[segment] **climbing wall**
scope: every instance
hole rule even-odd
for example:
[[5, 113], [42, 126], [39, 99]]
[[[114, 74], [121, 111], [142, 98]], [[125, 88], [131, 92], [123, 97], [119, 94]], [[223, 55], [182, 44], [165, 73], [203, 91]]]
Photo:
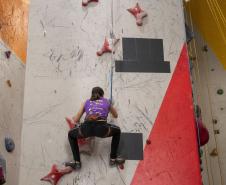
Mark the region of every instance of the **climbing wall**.
[[[74, 115], [83, 101], [89, 97], [92, 87], [99, 86], [104, 88], [106, 97], [110, 98], [111, 77], [110, 72], [113, 67], [112, 91], [113, 102], [119, 113], [118, 120], [109, 119], [120, 126], [123, 132], [143, 133], [144, 147], [153, 126], [181, 53], [183, 51], [182, 61], [186, 63], [186, 47], [184, 47], [185, 37], [182, 2], [177, 0], [165, 1], [155, 1], [138, 0], [139, 5], [147, 15], [140, 26], [140, 20], [136, 23], [135, 17], [127, 9], [136, 7], [137, 1], [133, 0], [114, 1], [112, 0], [93, 2], [83, 7], [81, 1], [63, 0], [31, 0], [29, 20], [29, 38], [27, 59], [22, 139], [20, 178], [20, 185], [26, 184], [35, 185], [41, 184], [40, 179], [50, 171], [52, 164], [61, 165], [64, 161], [72, 160], [72, 156], [67, 139], [68, 128], [63, 117]], [[105, 184], [129, 185], [134, 177], [142, 174], [142, 170], [135, 171], [140, 161], [126, 161], [125, 170], [108, 167], [110, 139], [96, 139], [95, 148], [91, 155], [82, 155], [82, 169], [63, 177], [58, 184], [96, 184], [100, 185]], [[101, 56], [97, 56], [97, 51], [101, 51], [105, 38], [113, 44], [112, 53], [105, 53]], [[190, 146], [191, 157], [196, 156], [195, 131], [191, 126], [192, 134], [185, 138], [187, 142], [191, 140], [194, 144]], [[134, 60], [143, 64], [134, 66], [129, 70], [125, 62]], [[191, 97], [184, 100], [188, 103], [190, 119], [193, 119]], [[148, 61], [157, 62], [158, 67], [167, 63], [167, 67], [154, 68], [152, 64], [145, 67]], [[178, 68], [188, 74], [188, 66]], [[171, 116], [167, 122], [176, 122]], [[190, 82], [188, 78], [183, 77], [182, 81]], [[142, 48], [150, 48], [148, 49], [142, 55]], [[187, 82], [188, 86], [188, 95], [192, 95]], [[194, 159], [196, 169], [198, 160]], [[146, 152], [144, 156], [148, 156], [151, 152]], [[140, 184], [134, 180], [133, 184]], [[148, 180], [142, 183], [147, 184]]]
[[[25, 67], [17, 57], [12, 52], [7, 59], [5, 52], [10, 51], [0, 39], [0, 105], [1, 103], [0, 110], [0, 154], [5, 158], [7, 166], [6, 179], [8, 185], [14, 184], [18, 184], [19, 172], [20, 150], [21, 133], [22, 121], [23, 97], [24, 89], [24, 85]], [[4, 141], [5, 137], [9, 137], [13, 139], [15, 143], [15, 149], [12, 153], [8, 153], [5, 148], [5, 144]]]
[[[194, 81], [194, 96], [197, 104], [201, 106], [203, 121], [207, 128], [210, 134], [210, 139], [207, 145], [203, 149], [203, 169], [204, 169], [202, 173], [205, 184], [214, 185], [222, 184], [222, 185], [226, 183], [225, 174], [225, 160], [226, 160], [224, 143], [225, 139], [225, 126], [224, 122], [225, 118], [225, 104], [226, 106], [225, 97], [226, 82], [225, 80], [226, 72], [219, 60], [216, 57], [216, 56], [211, 48], [197, 30], [198, 29], [194, 28], [195, 41], [195, 45], [191, 45], [190, 50], [191, 55], [196, 57], [196, 59], [192, 61], [193, 65], [192, 73]], [[206, 50], [203, 50], [204, 46], [206, 47]], [[222, 95], [220, 90], [223, 90]]]

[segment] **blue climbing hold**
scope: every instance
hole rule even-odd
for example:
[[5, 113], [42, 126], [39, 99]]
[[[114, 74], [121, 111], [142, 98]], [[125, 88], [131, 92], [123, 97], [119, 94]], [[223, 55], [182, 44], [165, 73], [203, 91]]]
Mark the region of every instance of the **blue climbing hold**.
[[8, 152], [12, 152], [15, 148], [15, 144], [13, 140], [14, 139], [8, 138], [6, 136], [5, 141], [5, 147], [7, 151]]

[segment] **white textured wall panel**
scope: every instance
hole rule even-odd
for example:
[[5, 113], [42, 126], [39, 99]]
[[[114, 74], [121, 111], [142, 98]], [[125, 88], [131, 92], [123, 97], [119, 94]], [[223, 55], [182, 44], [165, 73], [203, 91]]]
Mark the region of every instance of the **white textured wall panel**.
[[[148, 14], [142, 27], [137, 27], [134, 17], [125, 9], [135, 6], [136, 1], [120, 0], [113, 1], [109, 0], [91, 4], [87, 7], [83, 8], [80, 1], [64, 0], [32, 0], [30, 6], [29, 29], [28, 59], [27, 64], [24, 106], [24, 116], [22, 136], [22, 151], [20, 175], [20, 185], [28, 184], [33, 185], [41, 184], [39, 179], [48, 173], [53, 162], [59, 164], [72, 158], [67, 138], [67, 126], [63, 117], [74, 115], [82, 102], [90, 96], [91, 88], [97, 85], [103, 87], [106, 93], [106, 97], [109, 97], [109, 75], [112, 59], [122, 59], [122, 44], [121, 39], [115, 48], [115, 55], [107, 54], [100, 57], [96, 57], [96, 51], [101, 48], [105, 37], [109, 38], [112, 31], [117, 38], [127, 37], [158, 38], [163, 39], [165, 61], [170, 61], [171, 72], [173, 72], [184, 43], [184, 24], [182, 4], [179, 0], [163, 1], [152, 1], [140, 0], [139, 4]], [[172, 74], [144, 73], [114, 73], [113, 84], [113, 98], [120, 117], [115, 123], [120, 125], [123, 132], [142, 132], [144, 137], [144, 143], [151, 130]], [[82, 169], [64, 177], [61, 183], [66, 184], [112, 184], [130, 184], [132, 178], [138, 161], [127, 161], [124, 170], [120, 171], [115, 168], [109, 168], [108, 164], [110, 143], [109, 139], [98, 139], [92, 156], [82, 155]]]
[[[19, 167], [20, 153], [21, 135], [22, 119], [23, 101], [24, 85], [25, 67], [17, 57], [12, 53], [10, 58], [8, 60], [5, 56], [5, 51], [10, 50], [2, 43], [4, 42], [0, 41], [0, 105], [0, 152], [6, 160], [7, 164], [7, 176], [6, 180], [8, 185], [18, 184]], [[8, 153], [5, 149], [4, 141], [5, 137], [10, 137], [14, 140], [15, 144], [15, 149], [12, 153]], [[5, 81], [10, 80], [12, 86], [10, 88]]]

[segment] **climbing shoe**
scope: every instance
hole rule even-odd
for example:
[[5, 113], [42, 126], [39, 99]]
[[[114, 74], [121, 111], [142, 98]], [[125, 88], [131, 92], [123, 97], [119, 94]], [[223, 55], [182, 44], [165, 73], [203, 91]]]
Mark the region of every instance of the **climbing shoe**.
[[66, 167], [70, 167], [76, 170], [82, 169], [81, 168], [81, 162], [77, 161], [73, 161], [69, 162], [66, 162], [65, 165]]
[[110, 165], [111, 166], [112, 166], [125, 163], [125, 159], [122, 158], [122, 157], [118, 157], [114, 159], [111, 158], [109, 163]]

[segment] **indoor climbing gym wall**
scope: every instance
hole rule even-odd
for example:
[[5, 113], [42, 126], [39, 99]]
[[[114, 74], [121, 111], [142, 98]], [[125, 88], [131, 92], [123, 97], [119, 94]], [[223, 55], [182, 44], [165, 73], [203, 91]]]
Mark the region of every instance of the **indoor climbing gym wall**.
[[[195, 101], [201, 108], [202, 112], [202, 116], [203, 122], [208, 129], [210, 136], [209, 142], [206, 146], [202, 148], [203, 152], [202, 162], [203, 170], [202, 174], [204, 183], [211, 185], [225, 184], [226, 180], [225, 175], [226, 171], [225, 170], [226, 166], [225, 163], [226, 159], [225, 152], [225, 127], [224, 123], [225, 117], [225, 109], [226, 101], [225, 103], [226, 76], [226, 72], [221, 62], [217, 58], [215, 54], [200, 34], [194, 29], [195, 39], [195, 48], [191, 47], [191, 55], [196, 56], [196, 60], [192, 61], [193, 64], [192, 73], [194, 80], [194, 97]], [[195, 50], [196, 48], [196, 53], [195, 55]]]
[[215, 0], [211, 1], [205, 0], [197, 1], [191, 0], [186, 5], [186, 15], [189, 26], [193, 33], [194, 39], [189, 45], [190, 60], [193, 83], [194, 100], [196, 104], [200, 106], [202, 113], [202, 119], [209, 132], [209, 141], [202, 149], [202, 169], [203, 183], [210, 185], [222, 185], [226, 183], [226, 170], [225, 129], [225, 107], [226, 109], [225, 92], [226, 87], [225, 52], [226, 43], [225, 34], [226, 23], [225, 25], [226, 10], [225, 1]]
[[[47, 184], [51, 182], [55, 184], [75, 184], [104, 185], [108, 184], [127, 185], [131, 184], [176, 185], [201, 185], [199, 162], [195, 129], [191, 88], [185, 39], [184, 19], [182, 1], [174, 0], [169, 1], [159, 0], [148, 1], [144, 0], [104, 0], [67, 0], [31, 0], [29, 9], [28, 42], [24, 101], [19, 185], [27, 184], [32, 185]], [[102, 86], [105, 92], [105, 97], [111, 99], [119, 114], [118, 120], [109, 117], [108, 121], [120, 126], [123, 133], [125, 143], [121, 145], [121, 152], [126, 154], [126, 162], [123, 168], [109, 168], [109, 161], [110, 139], [102, 139], [96, 138], [90, 143], [81, 145], [82, 149], [81, 153], [82, 167], [80, 171], [71, 171], [63, 167], [63, 163], [73, 159], [67, 138], [69, 128], [65, 120], [65, 116], [72, 117], [77, 112], [82, 102], [90, 97], [91, 89], [95, 86]], [[142, 136], [142, 143], [137, 142], [134, 137]], [[135, 150], [131, 152], [131, 148], [141, 146], [142, 151]]]
[[20, 59], [12, 52], [6, 46], [1, 40], [0, 43], [0, 105], [1, 103], [0, 110], [0, 155], [6, 162], [6, 175], [5, 180], [7, 181], [7, 185], [14, 184], [18, 184], [19, 174], [20, 150], [21, 134], [22, 118], [23, 102], [24, 84], [25, 68]]
[[9, 0], [11, 1], [0, 0], [0, 106], [0, 176], [0, 184], [4, 181], [6, 181], [6, 185], [17, 185], [19, 180], [20, 149], [21, 139], [21, 132], [23, 112], [24, 81], [25, 77], [25, 68], [27, 39], [28, 1], [24, 0]]

